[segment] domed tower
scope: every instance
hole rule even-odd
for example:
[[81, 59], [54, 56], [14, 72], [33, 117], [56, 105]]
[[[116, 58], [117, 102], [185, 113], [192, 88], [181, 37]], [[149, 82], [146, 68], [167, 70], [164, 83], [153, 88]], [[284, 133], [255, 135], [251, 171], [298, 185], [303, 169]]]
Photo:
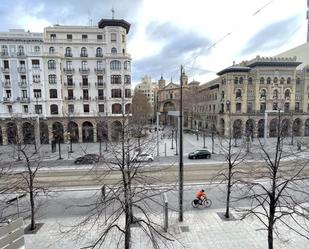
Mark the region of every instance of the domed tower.
[[159, 81], [158, 80], [159, 85], [159, 89], [163, 89], [165, 86], [166, 82], [163, 77], [163, 75], [161, 75], [161, 77]]

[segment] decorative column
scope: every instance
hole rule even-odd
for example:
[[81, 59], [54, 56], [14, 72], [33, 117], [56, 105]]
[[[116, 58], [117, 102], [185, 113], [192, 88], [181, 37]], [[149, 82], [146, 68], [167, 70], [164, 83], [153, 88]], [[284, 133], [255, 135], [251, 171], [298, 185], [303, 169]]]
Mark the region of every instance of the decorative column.
[[83, 142], [83, 138], [82, 125], [80, 125], [82, 124], [78, 125], [78, 131], [79, 137], [78, 142], [81, 143]]

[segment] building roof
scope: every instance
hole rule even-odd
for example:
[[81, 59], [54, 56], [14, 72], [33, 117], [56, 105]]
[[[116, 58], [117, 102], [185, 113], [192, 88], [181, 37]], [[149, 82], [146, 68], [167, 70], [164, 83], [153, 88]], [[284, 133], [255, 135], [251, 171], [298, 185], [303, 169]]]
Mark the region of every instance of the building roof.
[[233, 72], [247, 72], [251, 70], [251, 68], [249, 67], [236, 65], [232, 65], [234, 66], [231, 66], [222, 70], [216, 74], [220, 76], [226, 73]]
[[107, 26], [118, 26], [122, 27], [126, 29], [126, 33], [128, 34], [130, 29], [130, 23], [129, 23], [126, 21], [122, 19], [101, 19], [98, 23], [98, 27], [101, 28], [103, 28]]

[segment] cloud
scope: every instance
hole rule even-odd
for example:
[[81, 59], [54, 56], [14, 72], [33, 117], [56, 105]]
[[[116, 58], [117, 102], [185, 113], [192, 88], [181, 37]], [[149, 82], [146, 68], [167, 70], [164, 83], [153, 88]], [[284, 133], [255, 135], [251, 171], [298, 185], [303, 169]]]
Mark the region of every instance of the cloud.
[[297, 28], [302, 20], [298, 16], [294, 16], [287, 19], [283, 20], [279, 22], [273, 23], [267, 26], [253, 36], [247, 43], [244, 49], [241, 50], [240, 54], [243, 55], [255, 53], [261, 51], [266, 52], [264, 51], [270, 50], [274, 48], [282, 46], [293, 34], [293, 33], [297, 31]]

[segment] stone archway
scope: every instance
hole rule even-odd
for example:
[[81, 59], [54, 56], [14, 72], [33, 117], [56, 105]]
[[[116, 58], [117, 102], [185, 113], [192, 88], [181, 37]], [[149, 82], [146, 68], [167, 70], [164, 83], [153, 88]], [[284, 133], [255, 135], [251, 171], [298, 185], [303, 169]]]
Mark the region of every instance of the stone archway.
[[279, 119], [275, 118], [270, 121], [269, 130], [269, 137], [277, 137], [278, 129], [278, 120]]
[[111, 126], [112, 127], [111, 136], [112, 141], [119, 141], [119, 140], [121, 137], [122, 125], [120, 121], [114, 121]]
[[25, 144], [34, 144], [35, 142], [35, 136], [34, 125], [28, 122], [24, 122], [22, 125], [23, 142]]
[[260, 119], [258, 122], [257, 133], [257, 137], [261, 138], [264, 137], [264, 129], [265, 121], [264, 119]]
[[246, 136], [251, 138], [251, 140], [254, 136], [255, 128], [255, 124], [253, 119], [248, 119], [246, 122], [245, 132]]
[[97, 135], [98, 141], [107, 141], [108, 139], [108, 123], [106, 121], [102, 121], [97, 124]]
[[284, 119], [282, 120], [281, 129], [281, 136], [283, 137], [287, 137], [289, 136], [290, 126], [290, 120], [288, 119]]
[[224, 119], [220, 119], [220, 135], [223, 136], [225, 135], [225, 123]]
[[40, 143], [43, 144], [48, 144], [49, 142], [49, 134], [48, 125], [44, 122], [40, 122]]
[[62, 144], [64, 141], [64, 131], [62, 123], [58, 122], [54, 122], [52, 126], [53, 138], [54, 141], [59, 142], [59, 139]]
[[72, 143], [78, 143], [79, 139], [79, 137], [78, 124], [73, 121], [70, 121], [67, 126], [67, 129], [70, 134], [70, 139]]
[[238, 119], [234, 121], [233, 126], [233, 137], [236, 138], [241, 138], [242, 136], [242, 120]]
[[176, 109], [174, 103], [173, 103], [169, 101], [167, 102], [165, 102], [163, 106], [164, 118], [164, 123], [168, 125], [175, 125], [175, 117], [173, 116], [168, 116], [168, 112], [171, 111], [175, 111]]
[[85, 142], [93, 142], [94, 140], [94, 132], [92, 123], [88, 121], [85, 121], [82, 125], [82, 141]]
[[309, 120], [308, 118], [305, 122], [304, 132], [304, 136], [309, 136]]
[[301, 119], [297, 118], [296, 118], [293, 123], [293, 129], [292, 131], [294, 136], [301, 136], [301, 133], [302, 123]]
[[11, 122], [7, 123], [7, 138], [8, 144], [16, 144], [18, 139], [18, 134], [17, 125], [15, 123]]

